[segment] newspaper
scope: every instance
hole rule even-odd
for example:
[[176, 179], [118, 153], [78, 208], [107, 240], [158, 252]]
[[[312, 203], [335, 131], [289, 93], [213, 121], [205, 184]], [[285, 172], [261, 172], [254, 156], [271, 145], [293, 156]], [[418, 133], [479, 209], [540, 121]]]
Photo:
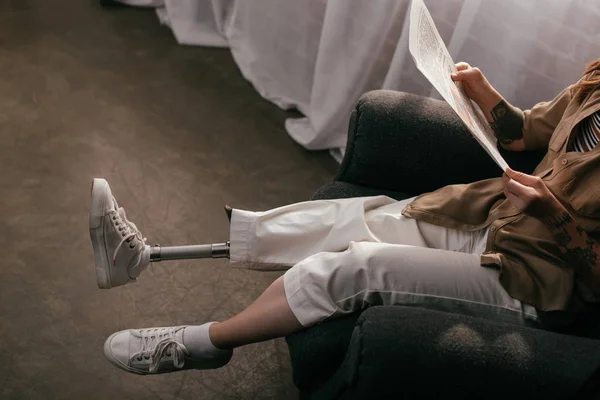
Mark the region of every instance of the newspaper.
[[412, 0], [410, 17], [409, 50], [418, 68], [458, 115], [476, 139], [500, 167], [504, 172], [508, 166], [496, 147], [496, 139], [488, 122], [482, 112], [465, 94], [462, 87], [462, 83], [452, 81], [450, 74], [456, 71], [456, 67], [436, 28], [432, 18], [422, 0]]

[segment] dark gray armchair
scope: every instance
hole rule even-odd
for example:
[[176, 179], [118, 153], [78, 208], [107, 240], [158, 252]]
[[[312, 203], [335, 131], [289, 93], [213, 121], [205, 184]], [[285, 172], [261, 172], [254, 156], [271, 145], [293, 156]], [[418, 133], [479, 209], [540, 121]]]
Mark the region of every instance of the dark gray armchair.
[[[600, 347], [599, 310], [593, 308], [575, 324], [559, 332], [535, 329], [462, 316], [439, 311], [401, 306], [376, 306], [340, 319], [330, 320], [287, 338], [292, 361], [294, 381], [304, 399], [357, 399], [400, 398], [404, 399], [475, 398], [495, 399], [520, 398], [535, 399], [600, 398]], [[501, 175], [501, 170], [480, 147], [446, 103], [400, 92], [375, 91], [363, 95], [351, 115], [346, 153], [336, 180], [318, 190], [313, 199], [354, 197], [384, 194], [397, 199], [403, 199], [450, 184], [471, 182]], [[513, 169], [531, 173], [543, 156], [543, 152], [508, 153], [501, 151]]]

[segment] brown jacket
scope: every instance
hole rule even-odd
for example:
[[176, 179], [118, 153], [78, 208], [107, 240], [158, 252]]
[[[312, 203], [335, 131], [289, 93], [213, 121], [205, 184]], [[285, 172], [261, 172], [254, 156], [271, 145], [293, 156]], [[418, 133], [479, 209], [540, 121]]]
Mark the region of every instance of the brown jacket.
[[[543, 311], [575, 309], [584, 302], [596, 300], [580, 277], [574, 273], [574, 267], [565, 260], [554, 238], [541, 222], [520, 212], [505, 198], [501, 178], [493, 178], [469, 184], [451, 185], [418, 197], [402, 211], [403, 215], [446, 227], [469, 231], [490, 227], [486, 248], [481, 257], [481, 264], [486, 267], [501, 268], [500, 282], [510, 295]], [[600, 240], [600, 144], [588, 153], [565, 152], [574, 127], [582, 120], [600, 109], [600, 89], [596, 89], [581, 102], [576, 99], [573, 84], [560, 93], [553, 101], [540, 103], [524, 113], [524, 140], [527, 149], [548, 149], [547, 153], [535, 170], [533, 174], [542, 178], [549, 189], [568, 210], [579, 225], [596, 240]]]

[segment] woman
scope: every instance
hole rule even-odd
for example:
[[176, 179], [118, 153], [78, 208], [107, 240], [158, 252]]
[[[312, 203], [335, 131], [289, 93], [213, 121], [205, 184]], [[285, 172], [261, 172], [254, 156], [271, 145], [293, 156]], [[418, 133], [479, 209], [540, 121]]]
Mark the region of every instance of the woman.
[[[541, 312], [558, 311], [573, 317], [587, 302], [596, 301], [600, 292], [600, 145], [600, 59], [587, 66], [584, 78], [562, 91], [553, 101], [541, 103], [524, 112], [508, 104], [477, 69], [460, 62], [452, 79], [463, 83], [466, 94], [481, 107], [503, 148], [513, 151], [548, 149], [532, 176], [508, 169], [502, 177], [463, 185], [451, 185], [417, 197], [399, 202], [384, 196], [303, 202], [260, 213], [227, 209], [230, 222], [230, 262], [257, 269], [288, 269], [250, 307], [227, 321], [200, 325], [124, 330], [110, 336], [104, 346], [106, 358], [117, 367], [137, 374], [154, 374], [186, 369], [220, 368], [230, 360], [234, 347], [287, 335], [317, 323], [370, 305], [410, 304], [514, 323], [538, 325]], [[90, 218], [90, 233], [95, 253], [98, 284], [102, 289], [119, 286], [136, 279], [150, 262], [150, 250], [136, 226], [127, 220], [124, 210], [118, 206], [105, 180], [94, 180]]]

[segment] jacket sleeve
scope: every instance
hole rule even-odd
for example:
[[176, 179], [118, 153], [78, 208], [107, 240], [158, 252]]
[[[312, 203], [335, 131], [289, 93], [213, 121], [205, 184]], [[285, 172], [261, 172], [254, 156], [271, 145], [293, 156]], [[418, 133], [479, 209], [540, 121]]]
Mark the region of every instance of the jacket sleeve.
[[524, 120], [523, 131], [523, 137], [526, 150], [530, 150], [547, 149], [549, 142], [556, 127], [562, 118], [563, 114], [572, 98], [574, 93], [574, 85], [570, 85], [557, 95], [552, 101], [539, 103], [529, 110], [523, 111]]

